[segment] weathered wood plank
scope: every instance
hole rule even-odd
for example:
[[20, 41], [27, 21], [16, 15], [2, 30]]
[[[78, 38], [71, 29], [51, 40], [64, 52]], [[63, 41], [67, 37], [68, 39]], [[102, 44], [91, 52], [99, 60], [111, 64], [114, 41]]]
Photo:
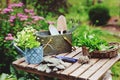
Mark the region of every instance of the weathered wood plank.
[[72, 57], [76, 55], [82, 51], [82, 50], [83, 49], [80, 48], [76, 49], [76, 50], [72, 52], [65, 56], [68, 57]]
[[[75, 70], [80, 66], [81, 66], [81, 64], [77, 62], [75, 63], [66, 69], [62, 72], [60, 73], [66, 75], [67, 75], [74, 71]], [[72, 58], [78, 59], [79, 59], [79, 58], [81, 55], [81, 53], [78, 54]]]
[[79, 76], [79, 78], [87, 79], [93, 74], [101, 67], [110, 59], [100, 59], [99, 61], [89, 68], [89, 69]]
[[44, 76], [55, 77], [55, 76], [59, 78], [60, 80], [61, 78], [62, 77], [63, 79], [62, 75], [60, 78], [59, 75], [56, 75], [56, 73], [50, 73], [50, 74], [43, 72], [37, 70], [37, 69], [29, 67], [26, 67], [20, 66], [20, 64], [15, 65], [17, 64], [13, 64], [17, 69], [22, 70], [26, 72], [27, 72], [39, 75], [40, 76]]
[[87, 64], [85, 64], [81, 66], [69, 75], [75, 77], [76, 77], [76, 78], [85, 71], [89, 68], [94, 64], [96, 64], [94, 63], [98, 61], [98, 59], [90, 59], [90, 62]]
[[19, 64], [23, 62], [24, 60], [25, 62], [25, 58], [24, 57], [19, 59], [18, 59], [11, 64]]
[[[70, 78], [72, 77], [68, 75], [75, 70], [80, 66], [81, 66], [81, 64], [77, 62], [72, 64], [71, 62], [71, 65], [69, 67], [62, 71], [60, 73], [61, 76], [66, 77], [65, 80], [73, 80], [73, 78]], [[72, 55], [71, 58], [73, 55], [73, 58], [78, 59], [79, 59], [82, 54], [81, 49], [79, 53], [78, 51], [78, 54]], [[63, 78], [62, 80], [64, 80]]]
[[72, 65], [68, 68], [66, 69], [62, 72], [60, 73], [63, 74], [68, 75], [69, 74], [75, 70], [80, 66], [81, 66], [81, 64], [77, 62], [76, 63]]
[[64, 56], [70, 53], [62, 53], [57, 55], [58, 56]]
[[75, 59], [79, 59], [82, 54], [82, 52], [80, 52], [75, 56], [74, 57]]
[[[66, 55], [65, 55], [65, 57], [72, 57], [78, 59], [79, 57], [78, 56], [81, 56], [79, 54], [81, 54], [81, 48], [77, 48], [76, 50]], [[68, 63], [68, 62], [65, 63], [69, 66], [65, 70], [68, 68], [72, 65], [72, 63]], [[63, 72], [64, 70], [61, 71], [57, 71], [57, 74], [61, 74], [61, 72]], [[71, 71], [71, 70], [70, 70]], [[65, 72], [66, 72], [66, 71]], [[63, 74], [63, 73], [62, 73]], [[66, 74], [67, 74], [67, 73]]]
[[28, 64], [28, 63], [24, 61], [25, 62], [20, 63], [19, 66], [25, 67], [30, 64]]
[[31, 68], [34, 68], [40, 64], [30, 64], [25, 67]]
[[35, 69], [28, 68], [24, 68], [19, 66], [15, 66], [17, 69], [22, 70], [26, 72], [35, 74], [41, 76], [56, 77], [60, 79], [63, 79], [63, 76], [59, 75], [55, 73], [48, 73], [50, 74], [43, 72], [39, 71]]
[[97, 80], [107, 71], [111, 68], [114, 63], [120, 59], [120, 55], [116, 57], [111, 59], [105, 64], [94, 74], [88, 79], [92, 80]]

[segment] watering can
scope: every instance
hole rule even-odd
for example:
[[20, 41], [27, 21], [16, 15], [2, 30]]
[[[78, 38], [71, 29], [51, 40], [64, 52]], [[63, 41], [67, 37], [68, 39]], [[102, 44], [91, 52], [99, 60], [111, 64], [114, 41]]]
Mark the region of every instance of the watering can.
[[17, 51], [25, 57], [25, 62], [27, 62], [29, 64], [38, 64], [42, 62], [43, 60], [43, 47], [41, 46], [30, 49], [25, 49], [25, 51], [24, 51], [14, 44], [13, 45]]

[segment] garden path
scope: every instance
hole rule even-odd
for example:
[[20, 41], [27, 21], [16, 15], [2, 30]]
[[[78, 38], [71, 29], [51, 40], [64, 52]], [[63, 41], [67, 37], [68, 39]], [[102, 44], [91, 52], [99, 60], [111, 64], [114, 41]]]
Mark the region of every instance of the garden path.
[[102, 29], [109, 31], [114, 35], [118, 36], [119, 38], [120, 36], [120, 17], [118, 16], [116, 17], [112, 17], [108, 22], [106, 26], [102, 27]]

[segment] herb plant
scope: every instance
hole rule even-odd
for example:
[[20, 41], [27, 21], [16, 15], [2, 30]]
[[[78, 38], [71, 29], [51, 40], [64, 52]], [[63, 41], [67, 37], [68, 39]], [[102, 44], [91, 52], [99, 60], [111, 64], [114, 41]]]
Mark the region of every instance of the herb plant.
[[107, 47], [108, 43], [104, 40], [99, 39], [95, 34], [84, 33], [83, 37], [82, 35], [81, 38], [78, 39], [79, 44], [77, 45], [81, 46], [85, 46], [89, 48], [90, 52], [96, 50], [102, 50], [107, 49]]
[[97, 50], [98, 50], [102, 51], [107, 50], [115, 47], [113, 46], [109, 46], [108, 42], [105, 40], [100, 38], [100, 34], [102, 34], [100, 31], [96, 30], [96, 31], [89, 28], [89, 26], [85, 25], [81, 25], [83, 26], [79, 26], [82, 28], [76, 30], [76, 32], [77, 32], [79, 33], [75, 33], [73, 37], [74, 45], [76, 46], [83, 47], [81, 46], [85, 46], [90, 49], [88, 50], [91, 52]]
[[24, 27], [22, 31], [17, 33], [16, 39], [14, 40], [17, 46], [21, 47], [23, 49], [30, 48], [30, 49], [35, 47], [39, 47], [40, 46], [40, 42], [36, 41], [36, 37], [35, 34], [36, 30], [31, 27], [25, 27], [25, 29]]

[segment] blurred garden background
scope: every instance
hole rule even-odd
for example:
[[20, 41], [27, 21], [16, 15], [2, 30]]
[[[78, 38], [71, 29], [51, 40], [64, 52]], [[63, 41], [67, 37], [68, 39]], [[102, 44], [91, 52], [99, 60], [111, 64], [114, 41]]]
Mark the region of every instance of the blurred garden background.
[[[119, 42], [120, 44], [120, 0], [0, 0], [0, 80], [37, 80], [39, 79], [32, 74], [31, 74], [16, 70], [12, 65], [13, 61], [20, 57], [18, 53], [15, 50], [13, 46], [11, 46], [12, 38], [10, 39], [6, 38], [9, 36], [15, 36], [17, 32], [21, 31], [24, 27], [29, 26], [31, 26], [39, 31], [42, 30], [48, 30], [48, 25], [51, 24], [56, 24], [56, 19], [57, 21], [58, 16], [63, 15], [66, 17], [68, 30], [77, 25], [77, 29], [73, 32], [73, 45], [78, 46], [76, 39], [77, 38], [79, 38], [82, 34], [82, 33], [86, 31], [90, 31], [108, 42]], [[120, 80], [120, 61], [119, 61], [111, 68], [113, 75], [113, 80]]]

